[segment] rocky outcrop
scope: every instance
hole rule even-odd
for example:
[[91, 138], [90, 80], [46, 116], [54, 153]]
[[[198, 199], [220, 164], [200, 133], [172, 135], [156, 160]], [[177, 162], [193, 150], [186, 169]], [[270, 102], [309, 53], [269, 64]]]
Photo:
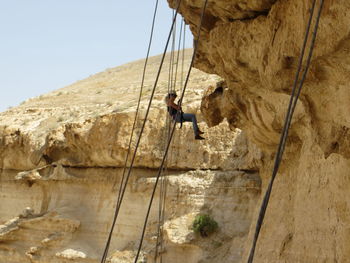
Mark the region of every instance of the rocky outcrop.
[[[100, 262], [111, 224], [128, 145], [130, 132], [134, 118], [139, 86], [138, 78], [142, 69], [143, 61], [138, 61], [100, 73], [62, 89], [29, 100], [17, 107], [0, 114], [0, 183], [1, 187], [0, 222], [0, 262], [7, 263], [30, 262], [35, 263]], [[166, 173], [167, 191], [165, 220], [163, 229], [164, 241], [158, 256], [168, 263], [185, 262], [220, 262], [229, 254], [237, 263], [241, 258], [261, 185], [259, 170], [263, 156], [260, 150], [248, 140], [242, 131], [231, 127], [225, 122], [208, 129], [199, 110], [204, 87], [214, 87], [219, 78], [194, 69], [183, 108], [188, 112], [197, 113], [201, 128], [205, 131], [206, 141], [196, 141], [190, 124], [185, 123], [182, 129], [176, 131], [174, 141], [170, 149]], [[163, 99], [167, 89], [168, 76], [164, 74], [161, 79], [144, 132], [113, 236], [108, 262], [133, 262], [149, 200], [164, 150], [167, 126], [166, 115]], [[159, 194], [157, 190], [142, 250], [141, 261], [153, 262], [158, 224]], [[201, 213], [208, 214], [218, 222], [218, 231], [209, 237], [203, 238], [193, 232], [192, 225], [194, 218]], [[153, 81], [152, 75], [157, 69], [160, 57], [154, 57], [149, 60], [149, 74], [146, 79], [140, 114], [132, 147], [140, 130], [140, 124], [143, 119]], [[190, 50], [187, 50], [186, 66], [189, 64]]]
[[[348, 234], [350, 198], [348, 198], [349, 181], [347, 176], [350, 164], [348, 147], [350, 122], [349, 121], [349, 71], [350, 19], [349, 15], [350, 1], [325, 1], [310, 70], [293, 119], [283, 163], [275, 185], [257, 247], [255, 262], [347, 262], [349, 257], [349, 245]], [[226, 118], [231, 128], [239, 127], [246, 133], [248, 138], [262, 150], [265, 157], [260, 167], [260, 173], [263, 180], [263, 190], [270, 176], [272, 164], [289, 99], [312, 1], [229, 1], [209, 1], [205, 16], [203, 32], [198, 51], [196, 66], [204, 71], [220, 75], [226, 81], [219, 86], [208, 90], [202, 104], [202, 110], [209, 126], [215, 126]], [[191, 26], [192, 32], [196, 35], [202, 1], [182, 1], [180, 12]], [[170, 7], [175, 7], [176, 1], [169, 0]], [[247, 9], [256, 13], [247, 15]], [[239, 9], [237, 15], [237, 6], [248, 7]], [[252, 224], [250, 238], [254, 229]], [[250, 241], [245, 248], [249, 249]]]

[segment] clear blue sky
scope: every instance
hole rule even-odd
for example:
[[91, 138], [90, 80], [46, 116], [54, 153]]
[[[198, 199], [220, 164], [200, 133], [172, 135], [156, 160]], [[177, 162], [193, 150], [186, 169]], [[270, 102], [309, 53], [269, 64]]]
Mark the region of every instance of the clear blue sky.
[[[97, 72], [145, 57], [152, 19], [155, 0], [130, 0], [124, 1], [114, 0], [0, 0], [0, 32], [1, 36], [0, 47], [0, 112], [11, 106], [15, 106], [24, 100], [63, 87]], [[159, 0], [160, 4], [157, 20], [155, 37], [151, 55], [159, 54], [163, 51], [170, 25], [172, 14], [166, 0]], [[192, 36], [188, 32], [186, 47], [192, 47]]]

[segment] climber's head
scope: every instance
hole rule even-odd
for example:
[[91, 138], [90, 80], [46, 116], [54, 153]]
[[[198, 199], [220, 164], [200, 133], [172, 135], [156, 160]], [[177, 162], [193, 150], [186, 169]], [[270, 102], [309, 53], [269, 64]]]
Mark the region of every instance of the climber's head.
[[169, 100], [175, 101], [174, 100], [177, 96], [176, 92], [174, 91], [172, 91], [168, 93], [165, 98], [165, 103], [168, 103]]
[[177, 96], [177, 95], [175, 91], [170, 92], [168, 94], [168, 98], [173, 98], [171, 97], [176, 98]]

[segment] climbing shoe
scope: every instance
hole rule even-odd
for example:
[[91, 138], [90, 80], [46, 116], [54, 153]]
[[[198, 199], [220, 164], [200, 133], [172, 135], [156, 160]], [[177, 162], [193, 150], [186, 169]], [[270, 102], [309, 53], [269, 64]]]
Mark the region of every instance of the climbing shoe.
[[199, 130], [198, 131], [199, 136], [200, 135], [204, 134], [205, 133]]
[[206, 139], [200, 136], [201, 135], [196, 135], [195, 138], [195, 140], [204, 140]]

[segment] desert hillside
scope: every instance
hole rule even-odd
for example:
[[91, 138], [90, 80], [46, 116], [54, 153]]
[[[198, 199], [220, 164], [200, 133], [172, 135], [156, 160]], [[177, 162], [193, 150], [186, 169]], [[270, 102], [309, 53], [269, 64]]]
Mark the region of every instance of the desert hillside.
[[[18, 106], [0, 114], [0, 166], [1, 170], [0, 235], [0, 263], [100, 262], [111, 224], [117, 195], [117, 187], [120, 182], [138, 97], [144, 59], [96, 74], [62, 89], [30, 99]], [[164, 237], [163, 248], [157, 256], [168, 263], [224, 262], [229, 259], [239, 263], [260, 192], [260, 179], [257, 168], [261, 165], [262, 154], [254, 144], [249, 143], [241, 130], [230, 127], [226, 121], [209, 129], [200, 111], [201, 100], [205, 93], [213, 92], [220, 77], [193, 69], [183, 107], [186, 112], [196, 113], [206, 141], [195, 141], [191, 124], [185, 123], [182, 129], [177, 131], [170, 151], [166, 175], [167, 191], [165, 202], [165, 219], [162, 233]], [[168, 88], [168, 61], [163, 69], [138, 153], [112, 241], [108, 262], [133, 262], [140, 236], [146, 210], [164, 150], [167, 126], [166, 119], [167, 114], [163, 100]], [[152, 209], [142, 253], [143, 262], [153, 262], [155, 251], [158, 219], [159, 191]], [[160, 56], [150, 58], [141, 105], [141, 112], [136, 131], [137, 136], [160, 60]], [[211, 235], [205, 238], [193, 232], [192, 226], [196, 215], [207, 214], [217, 222], [219, 228]], [[186, 50], [185, 64], [188, 68], [192, 50]], [[181, 88], [181, 75], [178, 71], [176, 90]]]
[[[205, 132], [205, 141], [195, 141], [190, 123], [177, 131], [171, 148], [165, 180], [168, 186], [165, 202], [166, 212], [162, 232], [164, 239], [162, 248], [156, 256], [157, 262], [184, 263], [246, 262], [253, 237], [262, 198], [270, 179], [275, 156], [287, 109], [313, 1], [295, 0], [209, 0], [205, 14], [195, 64], [184, 103], [184, 111], [197, 114], [200, 126]], [[120, 182], [130, 131], [134, 117], [143, 64], [141, 60], [99, 73], [62, 89], [29, 100], [17, 107], [0, 114], [0, 166], [1, 170], [0, 235], [0, 263], [34, 262], [99, 262], [111, 223], [117, 192], [113, 185]], [[310, 67], [293, 118], [282, 163], [275, 183], [256, 247], [254, 262], [283, 262], [320, 263], [349, 262], [350, 188], [349, 172], [350, 168], [349, 151], [350, 109], [347, 105], [350, 98], [350, 1], [324, 0], [316, 41]], [[115, 263], [133, 262], [147, 205], [163, 153], [167, 127], [163, 98], [167, 91], [169, 66], [167, 62], [161, 77], [124, 201], [114, 234], [108, 261]], [[141, 262], [154, 262], [160, 197], [158, 191], [146, 233]], [[179, 10], [196, 38], [203, 0], [182, 0]], [[195, 233], [192, 225], [196, 217], [205, 214], [217, 222], [217, 229], [208, 236]], [[160, 56], [151, 58], [141, 108], [141, 120], [144, 115], [149, 95], [160, 60]], [[168, 0], [169, 6], [174, 9], [178, 1]], [[191, 51], [187, 50], [186, 65], [189, 65]], [[317, 0], [315, 5], [317, 11], [322, 1]], [[312, 28], [316, 21], [316, 12], [312, 18]]]

